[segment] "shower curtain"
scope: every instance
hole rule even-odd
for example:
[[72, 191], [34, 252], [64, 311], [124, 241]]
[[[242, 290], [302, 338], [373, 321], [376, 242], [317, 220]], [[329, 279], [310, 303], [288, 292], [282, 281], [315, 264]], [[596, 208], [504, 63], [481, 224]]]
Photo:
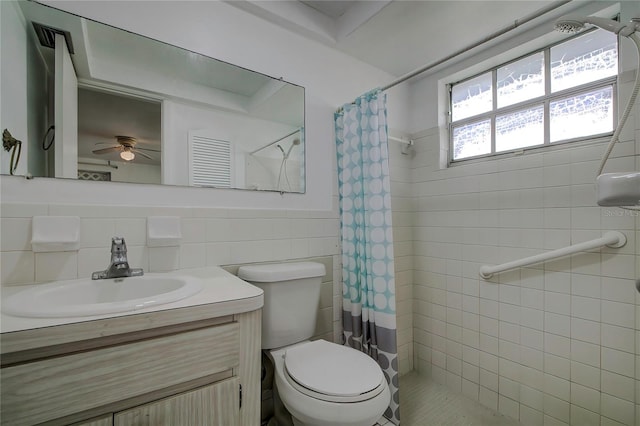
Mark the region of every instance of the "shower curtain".
[[386, 96], [380, 89], [361, 96], [352, 104], [346, 104], [334, 117], [335, 121], [341, 230], [343, 307], [343, 336], [346, 344], [366, 353], [376, 360], [383, 370], [391, 392], [391, 403], [383, 415], [395, 424], [399, 424], [398, 366], [397, 354], [394, 267], [392, 223], [386, 116]]

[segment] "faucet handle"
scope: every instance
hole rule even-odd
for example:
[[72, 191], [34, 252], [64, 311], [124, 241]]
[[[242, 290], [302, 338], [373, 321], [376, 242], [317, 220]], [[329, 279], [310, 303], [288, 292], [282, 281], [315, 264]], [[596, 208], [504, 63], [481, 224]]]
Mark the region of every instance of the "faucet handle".
[[111, 251], [112, 253], [117, 252], [123, 252], [123, 250], [126, 254], [126, 245], [125, 241], [123, 237], [119, 237], [115, 236], [112, 239]]

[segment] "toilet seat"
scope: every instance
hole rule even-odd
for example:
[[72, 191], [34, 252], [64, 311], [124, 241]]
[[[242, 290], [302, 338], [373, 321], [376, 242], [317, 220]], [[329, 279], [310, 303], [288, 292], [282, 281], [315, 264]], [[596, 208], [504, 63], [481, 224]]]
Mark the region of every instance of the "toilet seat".
[[300, 392], [310, 397], [324, 401], [341, 403], [366, 401], [375, 397], [385, 390], [387, 386], [385, 377], [380, 367], [372, 358], [361, 352], [351, 348], [322, 340], [318, 340], [288, 348], [284, 354], [284, 375], [290, 385]]

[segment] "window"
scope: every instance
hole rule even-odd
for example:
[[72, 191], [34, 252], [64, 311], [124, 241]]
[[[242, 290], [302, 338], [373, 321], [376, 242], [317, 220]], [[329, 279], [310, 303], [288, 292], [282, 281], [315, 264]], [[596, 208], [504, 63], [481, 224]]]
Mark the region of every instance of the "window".
[[449, 86], [450, 100], [450, 159], [454, 161], [558, 143], [583, 138], [601, 136], [612, 133], [614, 128], [615, 88], [618, 66], [617, 35], [598, 28], [574, 37]]

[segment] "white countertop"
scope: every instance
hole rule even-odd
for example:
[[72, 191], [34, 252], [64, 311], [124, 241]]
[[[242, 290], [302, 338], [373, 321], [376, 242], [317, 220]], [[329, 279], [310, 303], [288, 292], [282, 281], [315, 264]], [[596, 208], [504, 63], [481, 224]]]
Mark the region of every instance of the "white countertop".
[[[175, 302], [158, 305], [138, 310], [91, 316], [52, 318], [35, 318], [21, 317], [0, 313], [0, 333], [7, 333], [91, 321], [157, 312], [203, 305], [211, 305], [211, 317], [237, 314], [260, 309], [263, 305], [263, 291], [231, 274], [219, 267], [204, 267], [206, 268], [184, 269], [166, 273], [166, 275], [186, 275], [196, 277], [201, 280], [203, 288], [199, 293]], [[20, 291], [35, 286], [40, 286], [44, 284], [12, 286], [2, 287], [2, 298], [7, 297]]]

